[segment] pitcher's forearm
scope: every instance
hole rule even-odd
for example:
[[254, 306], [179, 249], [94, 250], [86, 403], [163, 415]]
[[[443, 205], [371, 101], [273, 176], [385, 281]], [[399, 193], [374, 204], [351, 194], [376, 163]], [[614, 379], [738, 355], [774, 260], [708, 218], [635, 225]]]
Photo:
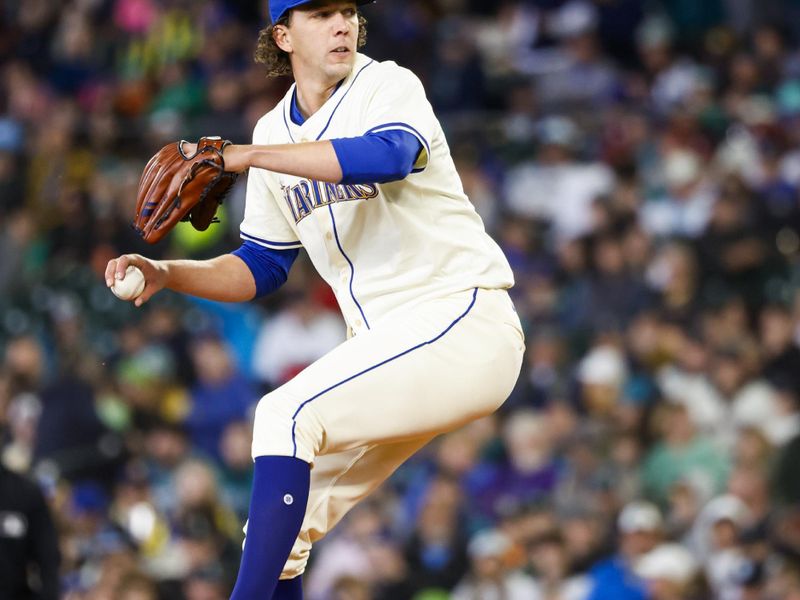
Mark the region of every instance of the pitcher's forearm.
[[166, 288], [179, 292], [215, 301], [226, 302], [242, 302], [254, 299], [256, 292], [256, 285], [251, 271], [241, 259], [233, 255], [224, 255], [213, 259], [203, 261], [183, 260], [169, 260], [160, 262], [166, 270]]
[[226, 147], [224, 153], [225, 167], [227, 171], [242, 171], [249, 167], [254, 167], [328, 183], [339, 183], [343, 176], [342, 169], [331, 141], [306, 142], [305, 143], [278, 145], [233, 145]]

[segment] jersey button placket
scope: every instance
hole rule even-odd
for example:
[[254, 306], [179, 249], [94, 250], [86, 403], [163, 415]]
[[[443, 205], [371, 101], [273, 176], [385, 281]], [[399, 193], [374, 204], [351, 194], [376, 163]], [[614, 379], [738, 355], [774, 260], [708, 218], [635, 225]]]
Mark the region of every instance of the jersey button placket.
[[[347, 297], [350, 301], [348, 305], [353, 303], [352, 297], [349, 291], [350, 276], [349, 269], [342, 267], [339, 273], [339, 281], [343, 296]], [[343, 313], [347, 322], [352, 324], [351, 327], [355, 335], [360, 332], [363, 324], [360, 319], [356, 319], [356, 313], [351, 308], [345, 309], [342, 306]]]

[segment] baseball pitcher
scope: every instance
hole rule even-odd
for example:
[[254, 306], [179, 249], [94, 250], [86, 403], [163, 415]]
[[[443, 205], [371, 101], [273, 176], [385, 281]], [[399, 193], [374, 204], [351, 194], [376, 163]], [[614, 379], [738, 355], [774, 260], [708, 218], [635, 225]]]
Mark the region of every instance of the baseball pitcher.
[[[153, 261], [134, 254], [110, 261], [105, 275], [109, 286], [133, 264], [142, 270], [147, 284], [135, 303], [139, 306], [163, 288], [218, 301], [242, 302], [270, 293], [283, 284], [300, 248], [305, 249], [318, 272], [334, 290], [350, 333], [348, 340], [260, 401], [255, 414], [252, 451], [255, 473], [241, 567], [232, 598], [236, 600], [302, 599], [301, 580], [313, 543], [323, 537], [354, 505], [378, 487], [398, 466], [435, 436], [493, 412], [503, 403], [518, 378], [524, 347], [522, 328], [506, 290], [514, 284], [511, 269], [464, 193], [444, 135], [416, 75], [392, 62], [377, 62], [358, 52], [365, 39], [365, 22], [357, 9], [369, 0], [271, 0], [272, 26], [262, 32], [257, 55], [272, 75], [292, 74], [295, 82], [280, 103], [256, 124], [252, 145], [234, 145], [211, 138], [171, 145], [151, 160], [141, 182], [136, 227], [151, 242], [182, 218], [207, 224], [234, 174], [249, 169], [241, 246], [232, 253], [205, 261]], [[191, 194], [214, 206], [192, 209], [188, 189]], [[214, 177], [200, 180], [206, 168]]]

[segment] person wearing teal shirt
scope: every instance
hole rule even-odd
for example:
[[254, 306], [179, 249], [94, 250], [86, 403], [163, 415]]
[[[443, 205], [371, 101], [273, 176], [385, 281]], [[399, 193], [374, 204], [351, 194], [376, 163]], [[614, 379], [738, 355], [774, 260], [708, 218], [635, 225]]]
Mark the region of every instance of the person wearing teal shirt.
[[642, 481], [645, 491], [650, 498], [662, 504], [666, 504], [671, 487], [677, 482], [688, 478], [701, 484], [707, 484], [710, 491], [721, 491], [725, 484], [730, 467], [725, 455], [717, 448], [711, 440], [698, 434], [689, 417], [686, 406], [675, 404], [665, 407], [662, 438], [648, 454], [642, 467]]

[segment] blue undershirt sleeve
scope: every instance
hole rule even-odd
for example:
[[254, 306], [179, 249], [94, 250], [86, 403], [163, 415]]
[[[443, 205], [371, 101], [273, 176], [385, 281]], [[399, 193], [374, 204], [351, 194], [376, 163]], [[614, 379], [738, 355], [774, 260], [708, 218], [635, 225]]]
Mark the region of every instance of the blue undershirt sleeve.
[[276, 290], [286, 282], [290, 268], [299, 253], [299, 249], [278, 250], [270, 249], [249, 241], [244, 241], [239, 249], [231, 253], [240, 258], [248, 267], [253, 275], [256, 285], [256, 299]]
[[350, 184], [383, 183], [401, 180], [410, 174], [419, 155], [424, 148], [419, 139], [411, 133], [396, 129], [392, 129], [353, 138], [339, 138], [331, 140], [343, 173], [343, 180], [339, 183]]

